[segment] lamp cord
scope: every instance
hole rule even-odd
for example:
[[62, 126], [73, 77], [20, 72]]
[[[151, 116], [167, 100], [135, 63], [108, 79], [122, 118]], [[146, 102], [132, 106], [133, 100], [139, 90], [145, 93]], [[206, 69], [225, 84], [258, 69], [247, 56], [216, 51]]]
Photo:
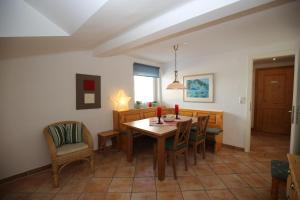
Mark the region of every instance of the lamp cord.
[[175, 74], [175, 81], [173, 82], [177, 82], [178, 73], [177, 68], [177, 56], [178, 44], [174, 45], [173, 44], [173, 48], [175, 53], [175, 72], [174, 70]]

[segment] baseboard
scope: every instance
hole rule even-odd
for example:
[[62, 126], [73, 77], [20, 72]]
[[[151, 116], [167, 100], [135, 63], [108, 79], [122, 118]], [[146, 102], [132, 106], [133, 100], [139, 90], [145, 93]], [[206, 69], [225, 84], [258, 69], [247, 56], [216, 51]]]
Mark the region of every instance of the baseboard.
[[226, 144], [221, 144], [224, 146], [228, 148], [235, 149], [235, 150], [244, 151], [244, 148], [240, 147], [238, 147]]
[[[38, 173], [51, 168], [51, 164], [50, 164], [40, 167], [30, 170], [27, 171], [22, 173], [11, 176], [0, 180], [0, 184], [7, 183], [7, 182], [11, 182], [17, 179], [24, 178], [24, 177]], [[93, 151], [96, 152], [94, 153], [98, 152], [98, 149]]]
[[48, 169], [51, 168], [51, 164], [50, 164], [37, 168], [33, 169], [22, 173], [11, 176], [0, 180], [0, 184], [1, 184], [13, 181], [17, 179], [18, 179], [31, 175], [35, 174]]

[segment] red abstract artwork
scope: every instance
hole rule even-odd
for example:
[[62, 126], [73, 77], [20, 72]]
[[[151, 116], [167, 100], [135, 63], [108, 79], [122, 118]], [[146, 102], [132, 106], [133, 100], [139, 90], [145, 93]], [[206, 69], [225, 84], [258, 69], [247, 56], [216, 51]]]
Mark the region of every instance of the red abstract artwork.
[[94, 91], [95, 89], [95, 81], [93, 80], [84, 80], [83, 85], [84, 83], [84, 90], [90, 91]]

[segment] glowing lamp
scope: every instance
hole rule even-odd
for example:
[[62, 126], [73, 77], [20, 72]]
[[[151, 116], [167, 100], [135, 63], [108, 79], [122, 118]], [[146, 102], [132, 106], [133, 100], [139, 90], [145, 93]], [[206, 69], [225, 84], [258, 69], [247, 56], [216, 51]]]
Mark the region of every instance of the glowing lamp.
[[132, 97], [127, 96], [125, 92], [123, 91], [125, 90], [119, 90], [116, 94], [111, 97], [112, 103], [113, 101], [114, 110], [121, 111], [130, 109], [129, 108], [129, 102], [131, 98]]

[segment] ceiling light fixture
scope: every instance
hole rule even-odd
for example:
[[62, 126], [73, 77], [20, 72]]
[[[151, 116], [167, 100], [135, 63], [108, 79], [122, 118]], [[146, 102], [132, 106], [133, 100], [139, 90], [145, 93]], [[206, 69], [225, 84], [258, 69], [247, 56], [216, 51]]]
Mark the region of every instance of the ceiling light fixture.
[[177, 56], [178, 44], [174, 45], [173, 44], [173, 48], [175, 55], [175, 79], [172, 83], [167, 86], [167, 89], [185, 89], [185, 86], [182, 84], [177, 80], [178, 76], [177, 65]]

